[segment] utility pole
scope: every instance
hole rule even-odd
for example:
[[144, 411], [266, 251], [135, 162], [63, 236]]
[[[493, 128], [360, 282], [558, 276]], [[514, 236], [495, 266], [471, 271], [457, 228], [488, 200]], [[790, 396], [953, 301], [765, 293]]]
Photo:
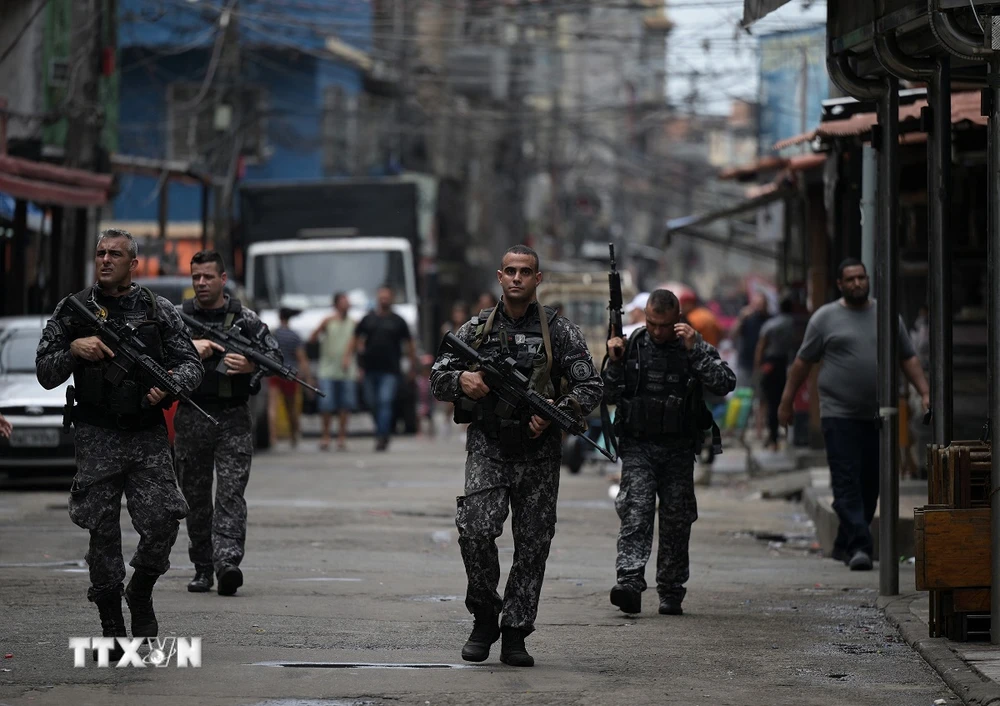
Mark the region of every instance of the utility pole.
[[[104, 106], [100, 102], [99, 80], [101, 60], [101, 43], [103, 20], [103, 4], [101, 0], [73, 0], [71, 9], [72, 27], [69, 65], [72, 79], [69, 84], [67, 127], [64, 149], [65, 166], [93, 171], [98, 167], [101, 134], [105, 120]], [[72, 246], [55, 248], [51, 259], [55, 266], [52, 283], [68, 284], [71, 288], [83, 283], [94, 281], [90, 254], [96, 246], [96, 232], [99, 219], [97, 209], [77, 208], [68, 211], [62, 221], [62, 244]], [[81, 30], [86, 27], [92, 27], [86, 31]]]
[[395, 126], [397, 131], [394, 149], [398, 166], [403, 170], [409, 160], [410, 134], [409, 105], [410, 101], [412, 74], [410, 66], [411, 62], [408, 37], [412, 23], [413, 3], [405, 0], [396, 0], [393, 6], [393, 23], [396, 40], [396, 54], [398, 58], [398, 83]]
[[213, 122], [218, 139], [218, 143], [214, 156], [211, 173], [218, 181], [214, 189], [214, 247], [231, 266], [233, 262], [234, 248], [231, 235], [232, 225], [232, 204], [243, 144], [243, 102], [241, 74], [241, 58], [238, 28], [238, 0], [232, 0], [220, 15], [219, 22], [223, 35], [217, 70]]
[[[562, 158], [561, 145], [561, 102], [562, 70], [560, 36], [557, 9], [550, 8], [550, 22], [549, 43], [552, 51], [549, 62], [550, 73], [549, 77], [551, 102], [550, 110], [549, 163], [551, 198], [551, 219], [553, 240], [556, 257], [562, 257], [562, 247], [560, 200], [561, 195], [560, 162]], [[559, 56], [559, 66], [557, 71], [555, 58]]]
[[[808, 47], [804, 45], [800, 47], [801, 59], [800, 82], [800, 134], [806, 134], [808, 127], [807, 115], [808, 101], [809, 73], [809, 64]], [[800, 150], [804, 155], [808, 148], [808, 143], [804, 142], [800, 146]]]
[[510, 67], [508, 75], [508, 100], [511, 116], [510, 142], [508, 146], [511, 155], [510, 166], [510, 193], [508, 245], [526, 242], [527, 231], [524, 215], [524, 156], [523, 152], [525, 111], [524, 102], [524, 69], [526, 49], [523, 5], [519, 3], [514, 6], [516, 34], [510, 57]]

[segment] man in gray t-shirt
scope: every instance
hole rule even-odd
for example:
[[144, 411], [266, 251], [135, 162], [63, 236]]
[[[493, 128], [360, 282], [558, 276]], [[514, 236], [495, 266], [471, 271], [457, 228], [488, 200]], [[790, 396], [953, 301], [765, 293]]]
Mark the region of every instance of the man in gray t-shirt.
[[[792, 400], [815, 363], [822, 363], [818, 378], [821, 417], [834, 497], [833, 507], [841, 521], [832, 556], [846, 562], [852, 570], [870, 570], [873, 545], [870, 529], [879, 494], [879, 440], [877, 382], [877, 327], [875, 301], [869, 298], [869, 280], [864, 265], [853, 259], [847, 259], [839, 265], [837, 283], [843, 298], [817, 309], [809, 322], [802, 345], [789, 372], [779, 408], [779, 420], [786, 426], [792, 419]], [[900, 320], [898, 351], [903, 372], [921, 395], [924, 408], [929, 410], [929, 391], [922, 367], [904, 326]]]

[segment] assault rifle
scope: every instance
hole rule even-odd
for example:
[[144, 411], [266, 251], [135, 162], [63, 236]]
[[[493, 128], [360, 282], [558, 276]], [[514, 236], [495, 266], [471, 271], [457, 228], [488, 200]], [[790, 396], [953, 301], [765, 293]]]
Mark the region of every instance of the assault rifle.
[[[99, 318], [82, 302], [73, 295], [66, 300], [69, 306], [89, 325], [96, 329], [97, 334], [102, 340], [115, 354], [108, 365], [105, 377], [113, 386], [119, 386], [128, 374], [137, 369], [151, 381], [153, 386], [173, 397], [189, 404], [211, 422], [217, 425], [218, 421], [192, 401], [188, 392], [174, 379], [170, 373], [145, 352], [146, 344], [137, 336], [137, 330], [130, 324], [116, 327], [104, 319]], [[142, 403], [146, 402], [144, 394]]]
[[236, 325], [228, 331], [208, 326], [181, 311], [180, 316], [186, 325], [199, 337], [213, 341], [222, 346], [225, 350], [216, 368], [216, 372], [224, 374], [229, 370], [224, 361], [224, 355], [230, 353], [241, 355], [256, 364], [260, 368], [280, 377], [297, 383], [321, 396], [326, 396], [321, 390], [309, 384], [297, 376], [297, 370], [279, 363], [258, 350], [256, 344], [242, 335]]
[[445, 334], [441, 347], [451, 351], [469, 365], [476, 364], [483, 375], [486, 385], [498, 396], [502, 403], [514, 407], [525, 402], [532, 413], [551, 422], [563, 431], [576, 435], [595, 448], [611, 461], [616, 460], [612, 455], [587, 436], [585, 429], [581, 429], [577, 420], [570, 414], [552, 404], [537, 392], [529, 388], [529, 379], [514, 367], [514, 361], [498, 352], [494, 354], [483, 354], [465, 343], [451, 332]]
[[614, 247], [613, 243], [609, 243], [610, 259], [610, 271], [608, 275], [610, 297], [609, 308], [610, 314], [608, 338], [623, 336], [623, 297], [620, 273], [617, 271]]
[[[609, 317], [608, 340], [614, 337], [624, 337], [623, 326], [623, 297], [620, 274], [617, 270], [614, 247], [614, 243], [609, 243], [610, 260], [609, 285]], [[613, 425], [607, 403], [602, 399], [600, 406], [600, 414], [602, 430], [607, 443], [614, 451], [616, 461], [618, 450], [618, 443], [614, 436]], [[607, 367], [610, 363], [610, 355], [606, 353], [601, 366], [602, 378]]]

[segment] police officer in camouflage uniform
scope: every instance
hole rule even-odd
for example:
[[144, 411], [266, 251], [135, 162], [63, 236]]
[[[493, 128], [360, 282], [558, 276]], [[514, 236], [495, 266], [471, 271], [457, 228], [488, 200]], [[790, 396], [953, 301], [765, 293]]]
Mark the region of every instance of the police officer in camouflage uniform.
[[[91, 531], [87, 558], [91, 583], [87, 598], [98, 605], [104, 637], [126, 637], [121, 601], [126, 573], [123, 559], [120, 524], [120, 504], [123, 491], [139, 542], [130, 564], [136, 569], [124, 592], [130, 611], [133, 637], [155, 637], [159, 631], [151, 596], [155, 581], [169, 569], [169, 555], [187, 508], [175, 478], [163, 411], [172, 401], [135, 369], [115, 388], [104, 377], [113, 356], [112, 350], [61, 300], [43, 332], [36, 354], [37, 379], [47, 389], [55, 388], [73, 375], [76, 403], [70, 413], [74, 423], [77, 471], [70, 490], [69, 513], [74, 523]], [[203, 366], [173, 304], [130, 281], [138, 262], [136, 241], [127, 231], [111, 229], [101, 232], [96, 253], [97, 284], [73, 296], [87, 305], [100, 318], [134, 327], [148, 354], [170, 372], [183, 388], [193, 391], [202, 380]]]
[[[190, 592], [208, 592], [213, 586], [213, 570], [218, 579], [218, 595], [234, 595], [244, 581], [240, 566], [244, 555], [247, 509], [244, 493], [248, 482], [253, 451], [252, 422], [248, 398], [260, 391], [260, 380], [264, 373], [242, 355], [224, 352], [223, 347], [208, 339], [194, 339], [194, 344], [206, 368], [201, 385], [192, 396], [192, 400], [218, 420], [218, 426], [205, 424], [203, 417], [189, 405], [181, 403], [174, 418], [175, 436], [175, 461], [178, 479], [189, 507], [186, 520], [189, 539], [189, 556], [195, 567], [195, 578], [187, 585]], [[258, 343], [262, 352], [281, 363], [282, 357], [276, 340], [255, 313], [224, 292], [227, 277], [222, 256], [215, 251], [200, 251], [191, 258], [191, 273], [195, 297], [182, 303], [184, 313], [202, 323], [228, 331], [235, 326], [242, 337]], [[214, 513], [212, 503], [213, 467], [216, 484]], [[218, 372], [220, 360], [226, 372]]]
[[704, 440], [704, 430], [713, 427], [712, 417], [703, 400], [704, 391], [723, 396], [735, 389], [735, 374], [708, 343], [688, 324], [680, 322], [680, 307], [675, 294], [662, 288], [651, 293], [645, 308], [646, 323], [625, 341], [617, 336], [608, 341], [610, 362], [604, 373], [606, 402], [617, 405], [615, 424], [623, 465], [616, 507], [621, 523], [618, 541], [617, 582], [610, 595], [611, 602], [627, 614], [641, 612], [641, 592], [645, 590], [645, 567], [651, 552], [656, 504], [659, 496], [659, 545], [656, 576], [660, 614], [680, 616], [689, 573], [689, 544], [691, 525], [698, 518], [693, 476], [694, 460]]
[[[462, 361], [446, 351], [436, 360], [431, 373], [432, 392], [438, 400], [456, 403], [455, 422], [468, 423], [465, 495], [457, 497], [457, 529], [468, 580], [466, 606], [475, 618], [473, 630], [462, 651], [463, 660], [479, 662], [488, 658], [491, 645], [502, 636], [500, 661], [513, 666], [532, 666], [535, 662], [525, 649], [524, 640], [533, 631], [547, 557], [555, 528], [561, 454], [561, 433], [545, 420], [520, 408], [508, 408], [489, 390], [480, 373], [470, 372]], [[603, 385], [579, 328], [536, 300], [535, 291], [542, 278], [537, 253], [521, 244], [507, 251], [497, 275], [504, 294], [500, 303], [466, 322], [455, 335], [482, 352], [506, 351], [540, 394], [554, 400], [561, 379], [568, 379], [568, 394], [555, 400], [557, 406], [575, 414], [583, 425], [585, 416], [600, 403]], [[495, 539], [500, 536], [510, 506], [515, 555], [503, 598], [497, 592], [501, 572]]]

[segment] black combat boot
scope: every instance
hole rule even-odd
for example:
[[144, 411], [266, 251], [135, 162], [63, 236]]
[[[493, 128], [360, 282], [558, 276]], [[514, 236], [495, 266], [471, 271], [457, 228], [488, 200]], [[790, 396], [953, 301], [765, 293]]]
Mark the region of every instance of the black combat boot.
[[[102, 629], [102, 637], [117, 637], [128, 638], [122, 609], [120, 592], [111, 593], [94, 599], [99, 611]], [[109, 665], [114, 667], [124, 654], [124, 649], [116, 642], [114, 647], [109, 653]], [[96, 663], [98, 659], [98, 650], [94, 649], [91, 654]]]
[[661, 598], [658, 612], [662, 615], [682, 615], [683, 612], [681, 604], [681, 600], [674, 598]]
[[196, 574], [193, 580], [188, 583], [187, 588], [188, 592], [207, 592], [214, 586], [213, 566], [208, 566], [196, 566]]
[[218, 574], [218, 587], [217, 591], [219, 595], [230, 596], [235, 594], [237, 590], [243, 583], [243, 576], [241, 570], [237, 567], [229, 565], [223, 565]]
[[153, 609], [152, 594], [153, 587], [159, 576], [146, 573], [137, 569], [125, 589], [125, 598], [130, 610], [132, 632], [134, 637], [156, 637], [158, 633], [158, 623]]
[[465, 661], [476, 662], [485, 661], [489, 656], [491, 647], [500, 637], [501, 632], [498, 623], [498, 616], [491, 614], [484, 614], [475, 617], [473, 630], [462, 649], [462, 657]]
[[521, 629], [513, 628], [502, 628], [502, 634], [501, 653], [500, 658], [502, 662], [511, 666], [526, 667], [530, 667], [534, 666], [534, 659], [526, 650], [524, 642], [527, 633]]
[[617, 583], [612, 589], [610, 593], [610, 600], [612, 604], [618, 607], [626, 614], [639, 614], [641, 611], [641, 593], [630, 586], [625, 586]]

